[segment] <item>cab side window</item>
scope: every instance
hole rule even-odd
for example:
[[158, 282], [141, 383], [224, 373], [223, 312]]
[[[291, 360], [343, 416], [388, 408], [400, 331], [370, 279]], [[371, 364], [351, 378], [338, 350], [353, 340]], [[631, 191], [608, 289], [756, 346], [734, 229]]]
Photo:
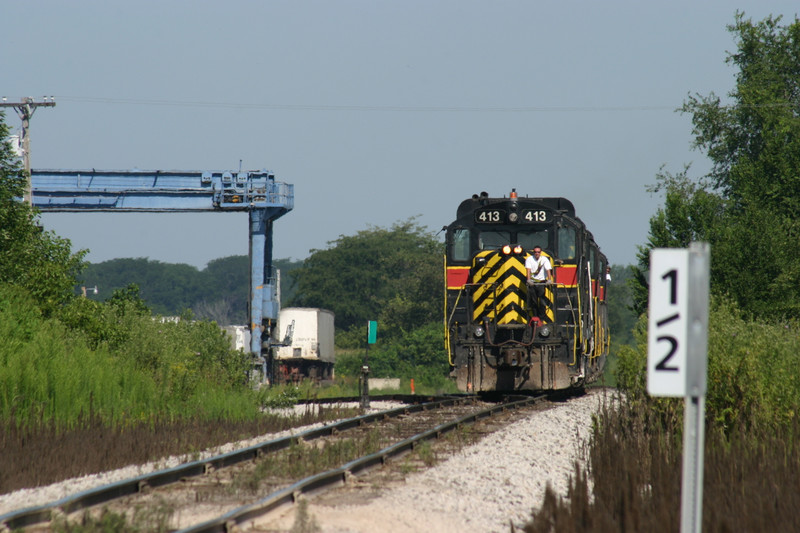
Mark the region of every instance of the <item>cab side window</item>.
[[470, 233], [469, 229], [463, 228], [454, 229], [450, 255], [453, 261], [468, 261], [470, 258]]
[[574, 228], [567, 226], [558, 228], [558, 248], [557, 255], [559, 259], [566, 260], [574, 260], [576, 256], [576, 233]]

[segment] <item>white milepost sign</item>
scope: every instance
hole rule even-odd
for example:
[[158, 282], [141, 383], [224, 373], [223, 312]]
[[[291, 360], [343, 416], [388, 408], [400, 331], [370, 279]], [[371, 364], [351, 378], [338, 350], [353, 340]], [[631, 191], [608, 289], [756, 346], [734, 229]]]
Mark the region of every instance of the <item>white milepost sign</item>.
[[648, 393], [653, 396], [685, 396], [687, 379], [687, 342], [689, 283], [689, 251], [685, 249], [652, 249], [650, 260], [648, 346]]
[[710, 247], [708, 243], [691, 243], [689, 249], [652, 249], [650, 261], [650, 276], [648, 340], [648, 393], [653, 396], [685, 396], [683, 476], [681, 507], [681, 533], [700, 533], [702, 521], [702, 501], [705, 398], [706, 388], [710, 265]]

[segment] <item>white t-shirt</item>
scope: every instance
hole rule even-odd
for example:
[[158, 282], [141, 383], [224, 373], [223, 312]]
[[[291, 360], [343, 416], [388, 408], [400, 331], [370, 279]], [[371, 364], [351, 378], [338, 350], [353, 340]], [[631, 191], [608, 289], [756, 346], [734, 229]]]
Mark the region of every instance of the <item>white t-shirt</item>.
[[530, 269], [531, 273], [531, 279], [539, 281], [547, 281], [547, 274], [552, 268], [551, 264], [548, 258], [543, 255], [540, 255], [538, 261], [533, 255], [529, 255], [526, 259], [525, 264], [526, 269]]

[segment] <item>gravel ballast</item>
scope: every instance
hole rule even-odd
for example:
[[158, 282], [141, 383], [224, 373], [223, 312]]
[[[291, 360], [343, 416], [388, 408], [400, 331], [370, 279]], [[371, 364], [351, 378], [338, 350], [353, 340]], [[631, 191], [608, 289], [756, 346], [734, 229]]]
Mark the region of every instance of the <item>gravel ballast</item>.
[[[508, 532], [512, 521], [517, 528], [530, 520], [532, 511], [542, 503], [546, 485], [550, 484], [558, 495], [566, 495], [569, 477], [573, 474], [575, 461], [584, 462], [580, 450], [590, 435], [593, 415], [599, 410], [603, 402], [612, 400], [610, 394], [596, 389], [581, 397], [572, 399], [549, 410], [535, 412], [463, 449], [436, 466], [407, 476], [403, 485], [384, 490], [362, 504], [326, 505], [324, 498], [311, 498], [308, 503], [306, 520], [311, 521], [321, 533], [360, 533], [375, 532], [408, 533], [423, 531], [436, 531], [440, 533], [489, 532]], [[289, 531], [297, 519], [297, 508], [264, 523], [261, 530]]]
[[[426, 531], [449, 532], [508, 532], [512, 521], [517, 528], [530, 520], [532, 510], [540, 505], [548, 482], [559, 495], [566, 495], [569, 476], [573, 473], [575, 461], [584, 462], [580, 450], [590, 435], [593, 414], [613, 397], [602, 390], [593, 390], [585, 395], [556, 405], [551, 409], [533, 412], [465, 447], [434, 467], [408, 474], [400, 484], [373, 487], [363, 499], [339, 500], [313, 497], [308, 501], [305, 520], [311, 520], [315, 530], [324, 533], [390, 532], [397, 533]], [[106, 483], [137, 476], [145, 472], [177, 465], [181, 458], [173, 458], [157, 464], [142, 465], [59, 483], [51, 486], [0, 495], [0, 515], [16, 509], [38, 505]], [[261, 522], [259, 530], [290, 531], [298, 518], [298, 505]], [[208, 453], [222, 453], [254, 444], [255, 440], [230, 445]]]

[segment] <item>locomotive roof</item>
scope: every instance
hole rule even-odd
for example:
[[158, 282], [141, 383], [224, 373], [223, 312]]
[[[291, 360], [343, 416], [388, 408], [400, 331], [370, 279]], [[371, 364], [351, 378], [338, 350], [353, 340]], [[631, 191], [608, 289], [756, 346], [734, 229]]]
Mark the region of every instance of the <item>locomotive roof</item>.
[[[515, 199], [519, 205], [529, 205], [536, 204], [547, 208], [553, 211], [557, 211], [575, 218], [575, 208], [571, 201], [562, 197], [534, 197], [520, 196]], [[500, 203], [506, 203], [513, 199], [509, 197], [488, 197], [485, 192], [480, 195], [475, 195], [471, 198], [463, 201], [458, 207], [457, 214], [458, 219], [473, 212], [476, 208], [488, 206]]]

